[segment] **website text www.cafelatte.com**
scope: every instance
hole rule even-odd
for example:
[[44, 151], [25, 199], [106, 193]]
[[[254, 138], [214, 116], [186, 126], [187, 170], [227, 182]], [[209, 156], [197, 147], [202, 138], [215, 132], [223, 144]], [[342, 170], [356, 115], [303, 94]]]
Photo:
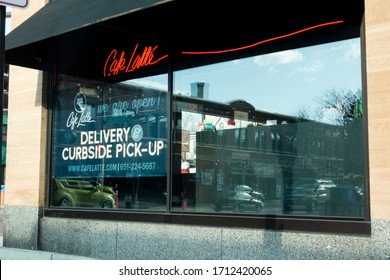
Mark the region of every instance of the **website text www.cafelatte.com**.
[[239, 266], [219, 266], [208, 268], [180, 268], [176, 266], [168, 267], [145, 268], [140, 266], [134, 267], [125, 266], [119, 269], [119, 275], [122, 276], [247, 276], [255, 276], [253, 275], [262, 276], [268, 276], [272, 275], [272, 267]]

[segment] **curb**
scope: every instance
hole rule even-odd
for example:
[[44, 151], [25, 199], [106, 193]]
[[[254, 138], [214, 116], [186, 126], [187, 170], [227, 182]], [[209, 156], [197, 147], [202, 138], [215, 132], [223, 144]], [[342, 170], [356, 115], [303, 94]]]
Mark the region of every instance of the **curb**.
[[0, 247], [0, 260], [95, 260], [92, 258], [82, 256], [63, 254], [54, 252], [50, 252], [35, 250], [31, 250], [15, 248]]

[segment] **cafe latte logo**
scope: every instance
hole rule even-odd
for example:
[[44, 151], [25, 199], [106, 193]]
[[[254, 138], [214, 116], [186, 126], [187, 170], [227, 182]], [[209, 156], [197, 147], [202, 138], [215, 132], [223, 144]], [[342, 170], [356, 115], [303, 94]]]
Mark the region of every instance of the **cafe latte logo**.
[[73, 104], [74, 108], [74, 112], [73, 110], [69, 115], [67, 119], [66, 126], [72, 130], [81, 126], [84, 126], [89, 123], [93, 123], [96, 121], [92, 119], [90, 110], [88, 110], [87, 101], [86, 95], [84, 93], [80, 92], [75, 95], [75, 96]]

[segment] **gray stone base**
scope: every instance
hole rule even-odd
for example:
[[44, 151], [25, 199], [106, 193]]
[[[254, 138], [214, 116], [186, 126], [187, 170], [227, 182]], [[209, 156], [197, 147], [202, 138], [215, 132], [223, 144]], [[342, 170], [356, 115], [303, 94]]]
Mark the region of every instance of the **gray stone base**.
[[277, 260], [344, 259], [349, 260], [388, 259], [390, 255], [390, 221], [377, 220], [372, 222], [372, 237], [351, 236], [260, 230], [176, 225], [128, 222], [105, 221], [52, 218], [46, 217], [41, 220], [41, 250], [70, 254], [102, 259], [122, 260], [127, 259], [139, 260], [158, 259], [204, 260], [237, 259], [272, 259]]
[[37, 250], [39, 245], [38, 239], [39, 233], [39, 221], [41, 217], [42, 212], [40, 207], [36, 206], [12, 206], [6, 205], [3, 210], [4, 212], [4, 227], [3, 231], [4, 241], [4, 247], [12, 247], [24, 249]]
[[241, 260], [245, 259], [280, 260], [351, 260], [390, 259], [390, 220], [372, 220], [372, 232], [370, 237], [330, 234], [323, 234], [281, 231], [211, 227], [131, 222], [42, 217], [40, 207], [7, 206], [2, 209], [4, 216], [3, 220], [4, 246], [16, 248], [38, 250], [75, 255], [99, 259], [116, 260], [175, 260]]

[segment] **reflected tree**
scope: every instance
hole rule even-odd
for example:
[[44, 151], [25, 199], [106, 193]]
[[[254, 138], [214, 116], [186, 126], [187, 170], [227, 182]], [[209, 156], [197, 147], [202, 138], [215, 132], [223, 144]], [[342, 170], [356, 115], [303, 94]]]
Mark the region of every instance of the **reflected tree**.
[[337, 125], [345, 125], [347, 122], [356, 118], [362, 117], [363, 113], [362, 102], [362, 93], [360, 89], [354, 93], [352, 90], [331, 88], [327, 90], [314, 100], [320, 105], [316, 108], [311, 108], [304, 105], [300, 107], [296, 115], [300, 120], [308, 120], [323, 121]]
[[316, 101], [319, 103], [325, 114], [326, 111], [326, 116], [330, 121], [331, 123], [339, 125], [345, 125], [346, 121], [362, 116], [363, 112], [362, 111], [361, 92], [360, 88], [355, 94], [352, 90], [342, 89], [338, 89], [334, 88], [325, 91]]

